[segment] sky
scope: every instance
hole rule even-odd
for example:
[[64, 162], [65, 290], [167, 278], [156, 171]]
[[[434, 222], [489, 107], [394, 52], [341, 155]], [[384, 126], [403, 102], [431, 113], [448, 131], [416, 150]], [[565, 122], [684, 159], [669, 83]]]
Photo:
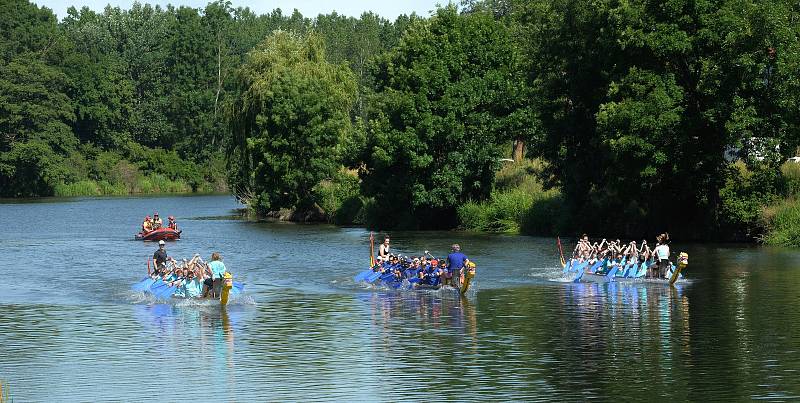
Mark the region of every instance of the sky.
[[[334, 10], [341, 14], [357, 17], [364, 11], [372, 11], [379, 15], [391, 20], [402, 14], [410, 14], [414, 12], [422, 16], [428, 16], [437, 4], [447, 4], [448, 0], [338, 0], [334, 1], [318, 0], [269, 0], [265, 1], [251, 0], [232, 0], [233, 7], [248, 7], [258, 14], [263, 14], [271, 11], [276, 8], [280, 8], [285, 14], [289, 14], [296, 8], [306, 17], [315, 17], [319, 14], [327, 14]], [[97, 11], [102, 11], [107, 4], [125, 9], [129, 9], [135, 0], [31, 0], [39, 6], [45, 6], [53, 10], [60, 20], [65, 16], [67, 8], [74, 6], [79, 9], [85, 6]], [[184, 5], [196, 8], [204, 8], [211, 0], [140, 0], [141, 3], [158, 4], [163, 5], [172, 4], [176, 6]]]

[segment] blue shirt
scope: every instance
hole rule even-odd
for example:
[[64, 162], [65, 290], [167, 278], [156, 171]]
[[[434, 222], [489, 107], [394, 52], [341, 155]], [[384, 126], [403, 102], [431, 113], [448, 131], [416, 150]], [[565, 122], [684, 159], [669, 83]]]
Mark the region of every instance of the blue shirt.
[[214, 280], [221, 279], [223, 275], [226, 271], [226, 267], [225, 266], [221, 261], [213, 261], [207, 264], [210, 268], [212, 273], [212, 279]]
[[447, 258], [448, 262], [448, 269], [461, 269], [464, 267], [467, 256], [460, 252], [454, 252], [449, 254]]
[[194, 298], [199, 297], [202, 291], [201, 283], [197, 278], [186, 282], [185, 286], [185, 297], [190, 298]]

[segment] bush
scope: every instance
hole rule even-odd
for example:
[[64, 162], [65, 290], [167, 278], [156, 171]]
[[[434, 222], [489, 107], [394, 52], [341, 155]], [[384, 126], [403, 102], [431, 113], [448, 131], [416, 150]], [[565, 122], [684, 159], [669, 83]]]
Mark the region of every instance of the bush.
[[766, 231], [765, 235], [761, 239], [763, 243], [770, 245], [790, 247], [800, 247], [800, 201], [794, 198], [790, 198], [764, 209], [763, 220]]
[[365, 201], [359, 192], [359, 179], [355, 173], [347, 171], [341, 171], [331, 180], [323, 181], [314, 188], [313, 192], [315, 201], [322, 209], [325, 213], [329, 222], [336, 224], [348, 224], [363, 223], [364, 217], [364, 210]]
[[791, 196], [796, 196], [800, 195], [800, 163], [787, 162], [782, 165], [781, 170], [785, 185], [787, 194]]

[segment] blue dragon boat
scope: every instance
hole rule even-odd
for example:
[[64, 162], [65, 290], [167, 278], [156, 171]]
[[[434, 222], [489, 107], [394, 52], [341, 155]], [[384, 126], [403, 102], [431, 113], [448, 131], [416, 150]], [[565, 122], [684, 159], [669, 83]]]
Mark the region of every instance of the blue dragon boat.
[[[577, 259], [570, 259], [564, 266], [563, 275], [575, 282], [585, 282], [602, 283], [611, 281], [624, 282], [633, 282], [640, 281], [646, 278], [647, 270], [649, 266], [653, 263], [652, 261], [629, 263], [627, 265], [624, 259], [619, 263], [612, 262], [607, 259], [600, 260], [590, 265], [588, 261], [581, 261]], [[678, 265], [672, 264], [667, 272], [666, 278], [648, 278], [648, 282], [660, 282], [671, 285], [683, 277], [681, 273], [688, 264], [688, 254], [682, 251], [678, 258]]]

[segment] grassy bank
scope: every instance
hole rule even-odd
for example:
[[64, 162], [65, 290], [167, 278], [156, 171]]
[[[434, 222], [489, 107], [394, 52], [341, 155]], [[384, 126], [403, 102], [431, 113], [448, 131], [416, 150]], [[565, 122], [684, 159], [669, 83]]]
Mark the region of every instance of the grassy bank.
[[189, 184], [182, 180], [172, 180], [162, 175], [156, 174], [140, 177], [129, 183], [113, 183], [103, 180], [98, 181], [92, 180], [84, 180], [68, 184], [60, 184], [55, 186], [54, 191], [54, 195], [58, 197], [91, 196], [116, 196], [138, 194], [181, 193], [190, 193], [194, 191]]

